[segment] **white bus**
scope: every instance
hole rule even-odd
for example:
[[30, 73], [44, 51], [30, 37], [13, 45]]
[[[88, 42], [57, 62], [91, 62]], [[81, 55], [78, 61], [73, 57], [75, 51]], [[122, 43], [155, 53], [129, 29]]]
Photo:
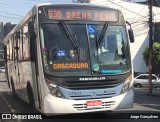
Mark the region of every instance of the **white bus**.
[[29, 103], [43, 113], [59, 114], [80, 113], [102, 111], [107, 111], [119, 109], [130, 108], [133, 106], [133, 100], [134, 96], [133, 87], [133, 72], [130, 51], [130, 42], [134, 41], [132, 28], [127, 30], [125, 21], [122, 14], [119, 10], [88, 4], [74, 4], [39, 4], [34, 7], [13, 30], [8, 34], [4, 40], [5, 56], [5, 60], [7, 81], [14, 95]]

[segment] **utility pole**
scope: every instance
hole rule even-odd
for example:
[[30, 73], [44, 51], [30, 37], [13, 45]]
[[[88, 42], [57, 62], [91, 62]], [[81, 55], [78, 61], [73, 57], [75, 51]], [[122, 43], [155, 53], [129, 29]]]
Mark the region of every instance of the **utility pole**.
[[153, 56], [152, 51], [153, 53], [153, 37], [152, 39], [153, 33], [152, 34], [153, 26], [153, 21], [152, 23], [153, 17], [152, 12], [153, 0], [149, 0], [149, 84], [148, 91], [148, 95], [151, 95], [152, 93], [152, 60]]

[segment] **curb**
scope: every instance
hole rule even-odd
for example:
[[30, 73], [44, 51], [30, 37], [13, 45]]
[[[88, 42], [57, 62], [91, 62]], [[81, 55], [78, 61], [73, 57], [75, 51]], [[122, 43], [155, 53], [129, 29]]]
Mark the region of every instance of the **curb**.
[[152, 94], [148, 94], [148, 89], [134, 89], [135, 94], [144, 94], [148, 96], [159, 97], [160, 99], [160, 89], [154, 89], [152, 90]]

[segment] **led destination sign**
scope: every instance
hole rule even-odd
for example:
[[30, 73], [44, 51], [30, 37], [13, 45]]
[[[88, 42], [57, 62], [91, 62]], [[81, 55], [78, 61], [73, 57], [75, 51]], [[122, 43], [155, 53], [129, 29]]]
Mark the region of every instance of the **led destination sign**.
[[90, 21], [88, 20], [95, 21], [110, 21], [115, 22], [113, 21], [118, 21], [118, 15], [117, 11], [111, 10], [90, 10], [74, 9], [49, 9], [47, 10], [46, 11], [47, 17], [50, 19], [55, 19], [55, 20], [59, 19], [68, 20], [86, 20]]

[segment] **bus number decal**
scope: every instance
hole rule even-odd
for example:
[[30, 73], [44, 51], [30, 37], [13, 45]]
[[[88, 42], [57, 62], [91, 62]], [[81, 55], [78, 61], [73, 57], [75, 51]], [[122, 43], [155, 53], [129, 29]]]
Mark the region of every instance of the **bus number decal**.
[[62, 14], [60, 10], [48, 10], [48, 16], [51, 18], [62, 18]]
[[116, 12], [114, 11], [93, 10], [89, 10], [75, 9], [48, 9], [47, 12], [46, 12], [49, 19], [59, 19], [74, 20], [85, 20], [100, 21], [114, 21], [114, 22], [118, 20], [118, 16]]

